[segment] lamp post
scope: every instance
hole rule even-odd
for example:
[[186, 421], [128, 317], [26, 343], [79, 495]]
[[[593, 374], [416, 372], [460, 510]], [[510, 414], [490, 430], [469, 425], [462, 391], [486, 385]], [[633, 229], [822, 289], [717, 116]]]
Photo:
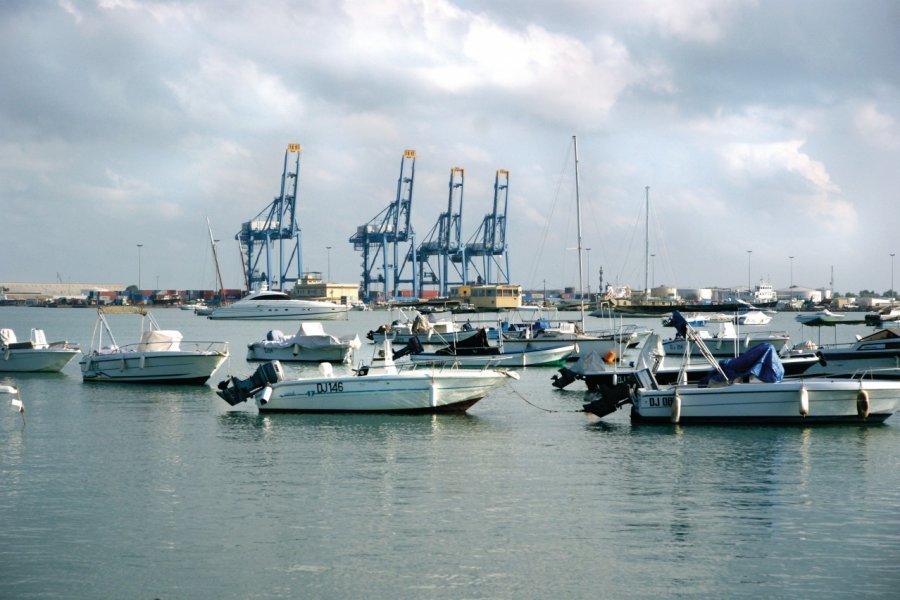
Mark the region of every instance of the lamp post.
[[748, 301], [752, 299], [752, 285], [751, 268], [751, 264], [752, 250], [747, 250], [748, 256]]
[[330, 251], [332, 247], [333, 246], [326, 246], [327, 254], [327, 280], [329, 283], [331, 279], [330, 264]]
[[890, 253], [891, 261], [891, 304], [892, 309], [894, 300], [896, 294], [894, 288], [894, 259], [895, 253]]
[[139, 266], [138, 273], [138, 288], [139, 292], [142, 288], [141, 281], [141, 251], [143, 244], [137, 244], [138, 252], [138, 268]]
[[588, 298], [591, 298], [591, 277], [590, 258], [590, 254], [591, 248], [585, 248], [587, 255], [587, 261], [588, 283]]

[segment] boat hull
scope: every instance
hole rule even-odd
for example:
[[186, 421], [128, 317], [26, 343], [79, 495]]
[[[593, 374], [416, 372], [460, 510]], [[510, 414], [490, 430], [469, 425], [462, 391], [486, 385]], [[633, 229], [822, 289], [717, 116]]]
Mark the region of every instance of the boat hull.
[[[881, 423], [900, 409], [900, 384], [891, 381], [835, 379], [812, 379], [808, 380], [786, 380], [775, 384], [759, 383], [736, 384], [724, 387], [680, 387], [661, 390], [641, 389], [635, 393], [631, 419], [638, 421], [692, 423], [751, 423], [774, 424], [855, 423]], [[865, 391], [868, 404], [867, 414], [862, 414], [858, 404], [860, 391]]]
[[422, 369], [403, 372], [402, 376], [382, 374], [372, 374], [360, 377], [316, 378], [284, 381], [273, 384], [268, 401], [263, 401], [260, 393], [256, 396], [259, 412], [301, 412], [324, 413], [344, 412], [365, 413], [432, 413], [465, 411], [491, 391], [503, 385], [508, 378], [502, 373], [493, 371], [473, 372], [459, 372]]
[[[712, 355], [718, 357], [733, 357], [743, 353], [755, 346], [766, 343], [770, 344], [774, 347], [776, 352], [780, 352], [790, 340], [789, 335], [761, 335], [757, 337], [723, 338], [711, 338], [703, 340]], [[676, 356], [684, 354], [686, 340], [680, 338], [664, 341], [663, 345], [666, 355]], [[700, 349], [696, 344], [691, 344], [691, 356], [702, 356]]]
[[352, 352], [349, 345], [310, 348], [297, 345], [275, 347], [262, 344], [250, 344], [248, 348], [246, 360], [251, 361], [261, 361], [278, 360], [284, 362], [342, 362], [348, 360]]
[[346, 319], [349, 311], [349, 307], [330, 303], [298, 300], [276, 300], [274, 301], [262, 301], [243, 304], [239, 302], [226, 306], [218, 308], [208, 315], [208, 319], [273, 320], [331, 320]]
[[59, 372], [69, 364], [80, 351], [75, 349], [51, 349], [8, 349], [0, 351], [0, 372]]
[[433, 353], [425, 353], [410, 355], [411, 362], [441, 365], [442, 364], [452, 364], [465, 368], [502, 367], [520, 367], [558, 365], [564, 361], [575, 352], [575, 345], [566, 345], [549, 348], [540, 348], [512, 351], [506, 350], [500, 354], [490, 355], [445, 355]]
[[91, 354], [83, 359], [80, 364], [84, 381], [163, 384], [187, 384], [200, 385], [205, 384], [215, 371], [227, 358], [227, 354], [215, 352], [126, 352], [106, 354]]

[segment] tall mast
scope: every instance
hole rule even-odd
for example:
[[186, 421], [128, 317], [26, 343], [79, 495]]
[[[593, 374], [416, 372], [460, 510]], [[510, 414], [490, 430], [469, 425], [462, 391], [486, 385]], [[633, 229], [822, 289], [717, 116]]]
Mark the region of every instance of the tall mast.
[[209, 218], [207, 216], [207, 221], [210, 241], [216, 270], [217, 280], [219, 287], [219, 297], [223, 297], [223, 291], [224, 287], [220, 269], [219, 261], [218, 261], [216, 245], [211, 229]]
[[649, 186], [645, 186], [646, 208], [645, 233], [645, 284], [644, 288], [645, 292], [645, 301], [649, 301], [650, 296], [649, 281], [650, 258], [649, 247], [649, 211], [650, 207], [649, 198]]
[[583, 332], [585, 328], [584, 299], [583, 272], [583, 262], [582, 251], [583, 249], [580, 200], [578, 168], [577, 137], [573, 135], [574, 158], [575, 168], [576, 213], [577, 219], [577, 234], [578, 238], [577, 242], [578, 258], [579, 280], [579, 301], [581, 317], [581, 327]]

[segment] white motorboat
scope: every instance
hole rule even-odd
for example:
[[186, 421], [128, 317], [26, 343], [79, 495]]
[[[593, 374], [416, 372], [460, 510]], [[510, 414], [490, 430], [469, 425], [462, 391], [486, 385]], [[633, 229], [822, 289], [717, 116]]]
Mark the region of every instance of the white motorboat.
[[[785, 332], [747, 332], [738, 334], [733, 323], [720, 323], [717, 333], [711, 333], [707, 330], [701, 330], [694, 332], [702, 339], [712, 355], [722, 357], [734, 357], [757, 345], [764, 344], [770, 344], [775, 347], [776, 352], [780, 352], [790, 341], [790, 336]], [[688, 347], [694, 356], [701, 356], [700, 348], [695, 344], [691, 344], [683, 337], [678, 336], [663, 342], [664, 349], [667, 356], [676, 356], [684, 353]]]
[[217, 394], [233, 406], [253, 398], [261, 412], [307, 412], [320, 413], [343, 412], [366, 413], [433, 413], [465, 411], [489, 393], [505, 384], [509, 377], [517, 377], [516, 373], [503, 370], [484, 369], [479, 371], [449, 368], [398, 367], [394, 361], [403, 351], [392, 354], [390, 341], [384, 341], [381, 356], [352, 376], [334, 376], [330, 363], [321, 363], [319, 376], [286, 380], [280, 363], [275, 361], [262, 364], [250, 378], [243, 380], [233, 377], [219, 383]]
[[866, 325], [880, 326], [886, 323], [893, 323], [900, 322], [900, 307], [896, 307], [892, 305], [879, 310], [865, 314], [864, 321]]
[[833, 325], [844, 321], [847, 314], [839, 313], [833, 313], [827, 309], [823, 309], [814, 313], [806, 314], [800, 314], [795, 317], [795, 320], [804, 325], [813, 326]]
[[[553, 387], [562, 389], [577, 380], [583, 380], [589, 391], [602, 391], [615, 386], [620, 382], [634, 377], [639, 369], [633, 365], [641, 360], [633, 361], [612, 360], [594, 353], [590, 353], [581, 357], [575, 362], [562, 367], [552, 378]], [[699, 356], [691, 356], [686, 361], [684, 356], [667, 357], [657, 334], [651, 334], [641, 351], [646, 357], [649, 352], [651, 369], [658, 384], [670, 384], [678, 382], [697, 383], [709, 375], [712, 369], [708, 361]], [[807, 352], [794, 356], [781, 358], [785, 376], [797, 376], [803, 374], [813, 365], [820, 363], [823, 360], [812, 352]]]
[[[119, 306], [98, 309], [98, 318], [92, 338], [90, 353], [83, 357], [80, 363], [84, 381], [171, 384], [204, 384], [229, 355], [227, 342], [211, 341], [183, 341], [181, 332], [173, 330], [161, 330], [150, 312], [143, 307]], [[140, 342], [119, 346], [113, 336], [106, 315], [118, 313], [135, 314], [141, 316]]]
[[733, 383], [726, 387], [707, 387], [691, 384], [660, 389], [638, 389], [634, 397], [633, 418], [643, 421], [690, 422], [732, 422], [773, 424], [790, 423], [806, 424], [821, 423], [881, 423], [900, 409], [900, 382], [862, 378], [850, 379], [814, 378], [810, 379], [786, 379], [776, 382]]
[[582, 332], [573, 321], [563, 321], [556, 323], [541, 318], [534, 321], [530, 326], [508, 331], [502, 334], [502, 342], [505, 350], [546, 349], [572, 344], [576, 346], [574, 356], [582, 356], [592, 352], [602, 356], [611, 352], [621, 357], [629, 349], [637, 348], [652, 331], [632, 325], [625, 325], [602, 330]]
[[551, 365], [557, 365], [563, 362], [574, 353], [576, 348], [574, 344], [560, 345], [554, 347], [510, 349], [505, 347], [502, 342], [496, 346], [489, 343], [487, 332], [484, 328], [479, 328], [474, 336], [458, 342], [454, 342], [433, 352], [423, 352], [419, 346], [409, 354], [410, 362], [439, 365], [453, 365], [465, 368], [502, 367], [521, 367]]
[[0, 372], [60, 372], [81, 351], [77, 345], [70, 345], [67, 341], [47, 342], [45, 332], [41, 329], [32, 328], [29, 341], [19, 342], [13, 329], [0, 329]]
[[316, 321], [302, 321], [296, 334], [287, 337], [279, 330], [272, 330], [268, 332], [265, 339], [248, 345], [247, 360], [276, 360], [290, 362], [320, 362], [325, 361], [350, 362], [353, 352], [361, 346], [360, 338], [356, 334], [339, 337], [326, 333], [321, 323]]
[[220, 306], [214, 310], [207, 317], [211, 319], [283, 320], [307, 319], [312, 320], [325, 320], [344, 319], [348, 317], [349, 306], [334, 303], [329, 301], [293, 299], [286, 292], [262, 289], [251, 293], [242, 299], [231, 304]]
[[748, 310], [748, 311], [740, 313], [734, 317], [734, 322], [739, 325], [743, 326], [752, 325], [766, 325], [770, 323], [773, 318], [771, 314], [758, 310]]
[[627, 404], [632, 404], [631, 415], [634, 421], [658, 421], [678, 423], [756, 423], [760, 424], [881, 423], [900, 409], [900, 382], [873, 378], [864, 372], [853, 378], [802, 378], [784, 379], [781, 361], [772, 346], [758, 346], [740, 357], [716, 362], [699, 336], [685, 323], [678, 326], [679, 334], [692, 343], [698, 345], [714, 370], [706, 380], [697, 384], [659, 385], [643, 355], [639, 358], [638, 370], [630, 384], [603, 396], [600, 400], [585, 406], [585, 410], [603, 416]]
[[877, 331], [852, 343], [818, 346], [811, 342], [807, 342], [792, 350], [789, 356], [802, 356], [813, 355], [821, 359], [803, 372], [804, 376], [848, 377], [866, 373], [880, 379], [893, 379], [900, 380], [900, 327], [888, 327]]

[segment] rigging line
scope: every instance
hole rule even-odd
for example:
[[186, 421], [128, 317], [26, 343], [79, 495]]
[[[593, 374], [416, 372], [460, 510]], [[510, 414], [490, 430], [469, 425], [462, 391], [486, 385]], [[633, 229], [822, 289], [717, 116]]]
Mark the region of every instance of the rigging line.
[[569, 144], [558, 176], [556, 189], [551, 207], [550, 213], [546, 219], [544, 228], [539, 243], [537, 255], [532, 264], [531, 270], [527, 279], [529, 287], [533, 288], [536, 284], [535, 280], [544, 250], [555, 211], [559, 201], [563, 179], [563, 174], [567, 166], [571, 150], [571, 144]]
[[531, 402], [515, 389], [511, 385], [507, 384], [509, 388], [512, 392], [526, 403], [535, 408], [542, 411], [550, 413], [563, 413], [576, 412], [581, 413], [585, 410], [574, 410], [568, 411], [550, 409], [544, 408], [535, 404]]
[[[621, 257], [621, 261], [618, 270], [615, 274], [617, 279], [617, 284], [624, 284], [625, 280], [625, 271], [629, 266], [630, 260], [638, 231], [642, 222], [641, 216], [643, 215], [643, 206], [640, 206], [631, 230], [631, 236], [627, 245], [624, 253]], [[637, 271], [629, 271], [629, 278], [636, 275]], [[622, 281], [618, 281], [618, 277], [622, 277]]]

